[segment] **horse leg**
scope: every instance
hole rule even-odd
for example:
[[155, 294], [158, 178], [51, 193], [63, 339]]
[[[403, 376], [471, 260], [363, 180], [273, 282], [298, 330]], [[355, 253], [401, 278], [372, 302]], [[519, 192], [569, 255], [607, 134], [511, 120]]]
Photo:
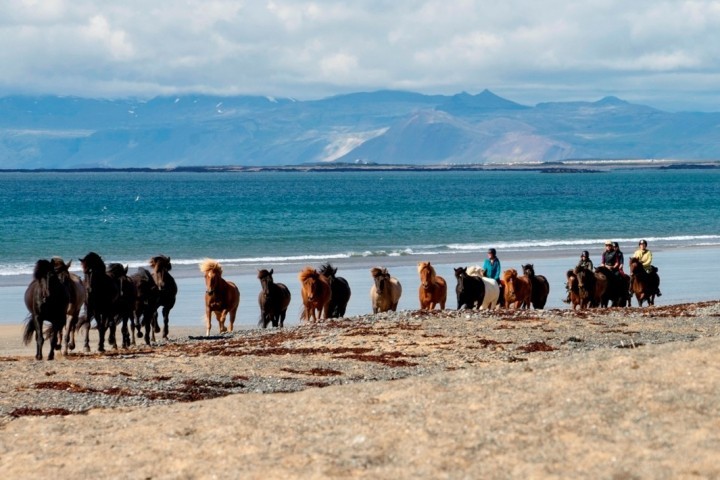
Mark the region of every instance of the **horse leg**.
[[33, 315], [31, 320], [35, 326], [36, 344], [36, 357], [35, 355], [36, 360], [43, 360], [42, 351], [44, 340], [42, 329], [42, 321], [38, 319], [37, 315]]
[[173, 307], [163, 306], [163, 311], [162, 309], [163, 317], [163, 323], [164, 321], [163, 330], [163, 334], [162, 338], [166, 340], [168, 338], [169, 328], [169, 315], [170, 309]]
[[237, 311], [235, 310], [229, 312], [229, 332], [233, 332], [234, 328], [234, 324], [236, 316]]
[[206, 336], [209, 336], [210, 334], [211, 327], [212, 313], [209, 309], [210, 308], [206, 308], [205, 321], [206, 332]]
[[116, 339], [116, 329], [118, 321], [120, 316], [113, 315], [110, 320], [109, 326], [108, 343], [114, 350], [118, 350]]

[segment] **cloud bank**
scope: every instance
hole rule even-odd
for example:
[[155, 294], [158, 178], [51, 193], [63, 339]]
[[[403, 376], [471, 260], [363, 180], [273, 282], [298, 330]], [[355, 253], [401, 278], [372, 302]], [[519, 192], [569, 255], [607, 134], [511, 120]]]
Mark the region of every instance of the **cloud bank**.
[[181, 2], [166, 0], [109, 2], [98, 0], [0, 0], [0, 96], [17, 93], [75, 95], [91, 97], [146, 97], [185, 93], [270, 95], [308, 99], [355, 91], [394, 89], [447, 94], [463, 91], [474, 93], [486, 88], [527, 105], [551, 100], [596, 99], [609, 94], [663, 108], [720, 111], [720, 1], [601, 0], [590, 2], [515, 0], [504, 1], [370, 0], [357, 2], [285, 0], [254, 1], [222, 0], [190, 0]]

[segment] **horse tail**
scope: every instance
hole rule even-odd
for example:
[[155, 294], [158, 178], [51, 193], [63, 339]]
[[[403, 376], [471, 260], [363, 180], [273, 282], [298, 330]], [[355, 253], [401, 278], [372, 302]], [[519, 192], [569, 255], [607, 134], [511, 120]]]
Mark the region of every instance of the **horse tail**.
[[36, 327], [31, 315], [28, 315], [25, 322], [25, 326], [23, 334], [23, 342], [25, 345], [29, 345], [33, 338], [33, 334], [35, 333]]

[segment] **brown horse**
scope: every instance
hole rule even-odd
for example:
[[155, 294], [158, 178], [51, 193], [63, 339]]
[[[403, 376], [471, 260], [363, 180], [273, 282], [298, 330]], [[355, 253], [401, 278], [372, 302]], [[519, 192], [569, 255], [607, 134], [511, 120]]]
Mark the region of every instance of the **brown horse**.
[[580, 295], [579, 284], [577, 276], [572, 270], [569, 270], [566, 275], [567, 280], [566, 283], [566, 287], [569, 294], [571, 309], [586, 308], [582, 304], [582, 300]]
[[594, 308], [600, 306], [606, 307], [608, 303], [605, 303], [606, 293], [608, 282], [607, 276], [601, 272], [595, 272], [582, 266], [577, 266], [573, 272], [578, 280], [578, 287], [580, 296], [581, 308]]
[[[167, 339], [169, 331], [169, 314], [171, 310], [175, 305], [178, 288], [173, 276], [169, 272], [172, 268], [170, 257], [163, 255], [158, 255], [151, 258], [149, 262], [153, 270], [152, 275], [158, 289], [157, 307], [162, 307], [163, 323], [163, 339]], [[153, 319], [153, 323], [152, 340], [155, 340], [155, 333], [160, 331], [157, 319], [157, 312], [154, 312]]]
[[437, 304], [444, 311], [447, 297], [447, 284], [443, 277], [436, 275], [435, 268], [428, 262], [418, 262], [418, 271], [420, 278], [419, 295], [420, 309], [425, 310], [433, 310]]
[[550, 286], [545, 276], [535, 274], [533, 264], [527, 264], [522, 266], [525, 277], [531, 282], [532, 288], [531, 302], [534, 309], [543, 309], [547, 301], [548, 295], [549, 297]]
[[205, 259], [200, 265], [200, 270], [204, 273], [206, 286], [205, 301], [205, 313], [206, 337], [210, 334], [212, 316], [213, 312], [218, 320], [220, 333], [224, 333], [228, 330], [225, 326], [225, 321], [229, 314], [229, 332], [232, 332], [237, 311], [240, 301], [240, 293], [238, 287], [233, 283], [222, 278], [222, 267], [217, 261], [210, 259]]
[[389, 311], [396, 311], [402, 292], [402, 286], [398, 280], [390, 275], [386, 268], [375, 267], [371, 269], [371, 275], [374, 281], [370, 291], [371, 302], [374, 313]]
[[515, 269], [509, 269], [504, 272], [502, 277], [505, 285], [505, 304], [508, 309], [511, 305], [515, 308], [521, 308], [526, 309], [530, 307], [532, 294], [532, 284], [527, 277], [519, 277]]
[[298, 278], [301, 284], [301, 293], [303, 304], [303, 311], [300, 316], [302, 320], [315, 320], [327, 319], [329, 314], [329, 305], [331, 298], [331, 288], [327, 278], [312, 267], [307, 266], [299, 273]]
[[641, 308], [645, 300], [650, 305], [654, 305], [654, 300], [658, 290], [660, 281], [659, 277], [655, 271], [648, 273], [643, 266], [639, 259], [635, 258], [631, 258], [630, 263], [631, 279], [630, 290], [635, 296]]

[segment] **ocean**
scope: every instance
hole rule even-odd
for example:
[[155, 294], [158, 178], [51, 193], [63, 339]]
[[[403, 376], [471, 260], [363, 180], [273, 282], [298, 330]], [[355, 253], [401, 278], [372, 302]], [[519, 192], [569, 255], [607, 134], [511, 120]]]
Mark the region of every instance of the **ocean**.
[[453, 266], [481, 263], [489, 246], [497, 249], [504, 268], [519, 268], [522, 263], [534, 263], [536, 272], [547, 276], [551, 284], [549, 307], [563, 307], [564, 272], [575, 265], [580, 251], [587, 248], [597, 264], [605, 239], [618, 240], [628, 260], [641, 237], [647, 239], [662, 277], [663, 303], [718, 298], [718, 286], [698, 292], [687, 280], [699, 270], [717, 276], [717, 268], [708, 259], [720, 251], [720, 170], [666, 169], [614, 169], [595, 173], [543, 173], [535, 171], [220, 172], [212, 173], [148, 172], [0, 172], [0, 323], [19, 323], [26, 317], [22, 296], [36, 260], [59, 255], [79, 269], [78, 258], [93, 250], [109, 262], [121, 262], [133, 269], [145, 265], [152, 254], [170, 255], [180, 287], [178, 302], [170, 317], [174, 324], [202, 326], [204, 286], [197, 265], [205, 256], [220, 260], [226, 277], [241, 286], [240, 326], [255, 326], [258, 317], [256, 268], [275, 268], [276, 280], [287, 284], [293, 296], [287, 323], [296, 322], [300, 310], [298, 272], [305, 266], [331, 261], [350, 282], [353, 292], [348, 315], [369, 313], [370, 266], [385, 266], [404, 283], [400, 308], [418, 308], [416, 262], [430, 260], [450, 284], [448, 308], [455, 308]]

